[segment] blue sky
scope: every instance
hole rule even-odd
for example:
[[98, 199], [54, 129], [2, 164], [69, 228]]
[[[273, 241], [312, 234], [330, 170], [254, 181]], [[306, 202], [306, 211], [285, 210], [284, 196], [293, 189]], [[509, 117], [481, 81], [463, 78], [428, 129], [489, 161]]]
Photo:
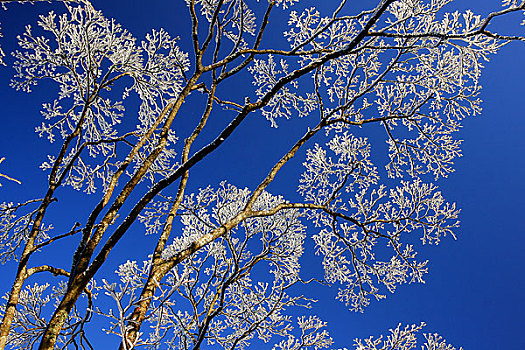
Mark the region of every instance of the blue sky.
[[[437, 183], [448, 200], [457, 202], [461, 210], [461, 226], [457, 231], [458, 240], [446, 239], [437, 247], [422, 247], [421, 254], [432, 261], [425, 285], [406, 285], [382, 302], [374, 302], [362, 315], [346, 311], [343, 305], [333, 300], [334, 290], [320, 288], [314, 292], [320, 301], [314, 309], [328, 324], [337, 346], [349, 346], [354, 338], [380, 334], [399, 324], [427, 322], [426, 331], [438, 332], [453, 344], [468, 349], [525, 349], [525, 339], [522, 335], [524, 325], [525, 303], [523, 296], [525, 288], [525, 226], [524, 222], [525, 166], [525, 118], [525, 43], [514, 43], [505, 47], [486, 64], [482, 79], [483, 116], [466, 119], [458, 138], [464, 139], [462, 157], [456, 161], [456, 173]], [[0, 98], [1, 104], [0, 155], [7, 158], [0, 170], [22, 181], [22, 185], [4, 181], [0, 193], [0, 201], [20, 201], [42, 195], [41, 185], [45, 183], [46, 175], [37, 167], [44, 159], [44, 151], [50, 149], [46, 140], [40, 138], [32, 131], [40, 122], [39, 108], [49, 90], [36, 88], [31, 95], [9, 89], [8, 82], [14, 71], [6, 66], [0, 70]], [[293, 121], [281, 123], [279, 129], [272, 129], [262, 116], [250, 118], [211, 158], [195, 169], [195, 181], [189, 185], [194, 189], [227, 179], [241, 187], [256, 185], [269, 167], [290, 146], [289, 136], [302, 134]], [[182, 48], [188, 51], [185, 7], [180, 0], [174, 5], [167, 1], [153, 0], [148, 2], [115, 0], [110, 2], [94, 1], [94, 6], [102, 10], [107, 17], [113, 17], [139, 39], [152, 28], [165, 27], [171, 34], [180, 36]], [[37, 14], [50, 8], [50, 4], [12, 5], [7, 12], [0, 12], [4, 38], [0, 39], [6, 53], [14, 48], [14, 37], [22, 32], [25, 24], [36, 22]], [[67, 210], [52, 213], [59, 223], [54, 224], [67, 226], [73, 220], [84, 220], [90, 204], [96, 201], [96, 196], [84, 197], [64, 189], [59, 200], [70, 204]], [[142, 235], [137, 224], [134, 231], [119, 246], [106, 270], [110, 271], [127, 256], [123, 253], [137, 248], [136, 241]], [[486, 14], [489, 9], [499, 9], [500, 0], [481, 0], [476, 2], [460, 1], [452, 7], [465, 8], [471, 5], [475, 13]], [[286, 193], [298, 185], [292, 174], [298, 171], [298, 164], [286, 168], [274, 190]], [[525, 34], [525, 28], [513, 25], [522, 21], [522, 16], [497, 23], [497, 28], [509, 32]], [[14, 266], [12, 262], [2, 267], [3, 281], [0, 285], [0, 292], [4, 293], [9, 287]], [[219, 115], [210, 134], [203, 134], [203, 143], [213, 137], [216, 129], [227, 122]], [[335, 1], [324, 1], [322, 6], [334, 5]], [[314, 258], [305, 265], [314, 265], [318, 258]], [[270, 32], [278, 40], [278, 32]], [[67, 267], [69, 256], [63, 259]]]

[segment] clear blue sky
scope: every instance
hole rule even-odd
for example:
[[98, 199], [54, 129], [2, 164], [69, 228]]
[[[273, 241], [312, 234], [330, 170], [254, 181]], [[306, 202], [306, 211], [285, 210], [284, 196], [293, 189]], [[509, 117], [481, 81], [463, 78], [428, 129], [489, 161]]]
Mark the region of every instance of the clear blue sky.
[[[437, 183], [448, 200], [455, 201], [461, 209], [461, 227], [457, 232], [458, 240], [445, 239], [439, 247], [424, 247], [421, 253], [432, 261], [426, 285], [405, 285], [385, 301], [373, 303], [363, 315], [345, 311], [343, 305], [333, 300], [334, 290], [320, 288], [316, 297], [321, 299], [315, 307], [322, 319], [327, 321], [337, 346], [350, 346], [354, 338], [382, 334], [399, 322], [406, 324], [426, 321], [428, 331], [440, 333], [453, 345], [467, 349], [525, 349], [525, 338], [522, 334], [525, 323], [525, 207], [524, 203], [525, 187], [525, 43], [514, 43], [504, 48], [486, 64], [482, 79], [483, 112], [481, 117], [467, 119], [459, 137], [464, 140], [463, 147], [464, 156], [456, 161], [456, 173]], [[33, 131], [40, 122], [39, 108], [46, 99], [46, 90], [36, 88], [35, 93], [30, 95], [10, 89], [7, 84], [14, 71], [7, 66], [0, 69], [0, 155], [7, 158], [0, 170], [22, 181], [22, 185], [2, 181], [0, 201], [20, 201], [42, 195], [40, 187], [47, 178], [38, 166], [44, 159], [43, 150], [50, 149], [47, 141], [39, 138]], [[218, 182], [226, 178], [240, 187], [254, 186], [267, 171], [269, 164], [290, 147], [290, 142], [282, 135], [303, 133], [290, 122], [283, 122], [279, 129], [270, 129], [269, 123], [261, 116], [249, 120], [206, 162], [195, 170], [197, 181], [190, 185], [194, 189]], [[104, 1], [94, 1], [95, 7], [103, 10], [107, 17], [113, 17], [139, 39], [152, 28], [164, 27], [174, 36], [180, 36], [183, 49], [189, 52], [187, 21], [184, 2], [124, 0]], [[14, 48], [14, 37], [22, 32], [25, 24], [36, 22], [37, 14], [50, 8], [49, 4], [10, 6], [7, 12], [0, 12], [4, 38], [0, 39], [6, 53]], [[74, 191], [63, 191], [61, 200], [72, 203], [68, 213], [60, 212], [65, 227], [73, 220], [83, 220], [89, 204], [97, 200], [95, 195], [80, 203]], [[499, 9], [500, 0], [464, 1], [457, 2], [458, 9], [472, 6], [475, 13], [486, 14], [489, 9]], [[142, 228], [136, 225], [135, 236], [119, 245], [106, 271], [111, 271], [117, 263], [127, 258], [123, 251], [131, 249]], [[297, 183], [291, 176], [298, 168], [285, 169], [281, 186], [273, 189], [292, 195]], [[4, 278], [0, 285], [0, 293], [5, 293], [11, 284], [13, 262], [1, 269]], [[509, 21], [499, 21], [497, 29], [525, 33], [525, 27], [518, 28]], [[322, 6], [335, 5], [337, 1], [327, 0]], [[227, 119], [214, 121], [219, 128]], [[522, 17], [512, 17], [514, 22], [522, 21]], [[66, 268], [70, 255], [64, 261]], [[286, 177], [292, 181], [286, 185]], [[202, 138], [212, 137], [213, 133]]]

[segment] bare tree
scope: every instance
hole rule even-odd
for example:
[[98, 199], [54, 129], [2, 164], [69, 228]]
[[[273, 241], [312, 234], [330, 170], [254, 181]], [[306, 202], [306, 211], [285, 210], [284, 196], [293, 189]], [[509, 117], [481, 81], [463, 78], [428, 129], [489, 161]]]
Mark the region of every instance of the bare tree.
[[[22, 204], [3, 203], [0, 208], [1, 259], [19, 264], [9, 293], [1, 309], [0, 348], [92, 348], [85, 326], [86, 322], [106, 323], [106, 331], [121, 337], [120, 349], [147, 348], [199, 349], [205, 343], [227, 349], [245, 349], [257, 338], [281, 350], [328, 348], [332, 343], [324, 322], [314, 315], [306, 315], [294, 322], [287, 312], [294, 307], [310, 307], [314, 300], [298, 292], [296, 286], [323, 283], [339, 288], [338, 298], [351, 310], [363, 311], [371, 301], [384, 298], [401, 284], [424, 281], [428, 261], [417, 257], [416, 232], [423, 244], [438, 244], [445, 235], [454, 236], [459, 210], [442, 196], [432, 181], [453, 172], [453, 160], [461, 154], [460, 141], [452, 138], [466, 116], [480, 114], [479, 84], [482, 62], [509, 42], [525, 38], [493, 32], [490, 24], [495, 18], [525, 10], [525, 2], [505, 0], [501, 9], [483, 18], [469, 11], [448, 13], [443, 8], [450, 0], [381, 0], [376, 7], [352, 15], [346, 0], [335, 2], [333, 11], [325, 15], [294, 0], [249, 1], [239, 0], [186, 0], [192, 45], [186, 53], [165, 29], [151, 31], [140, 43], [114, 20], [108, 18], [86, 1], [56, 3], [57, 11], [41, 16], [35, 29], [29, 26], [18, 39], [20, 50], [13, 52], [16, 73], [11, 86], [29, 93], [42, 79], [57, 83], [59, 96], [43, 105], [44, 122], [35, 130], [55, 144], [56, 150], [41, 166], [48, 173], [48, 188]], [[261, 113], [275, 128], [283, 118], [296, 119], [304, 135], [289, 141], [290, 146], [254, 188], [240, 188], [227, 181], [186, 194], [192, 168], [224, 144], [248, 116]], [[158, 241], [145, 262], [129, 260], [118, 267], [116, 277], [96, 275], [136, 221], [142, 222], [146, 234], [155, 234]], [[56, 232], [48, 211], [65, 185], [99, 198], [88, 216], [75, 218], [69, 232]], [[389, 336], [355, 341], [356, 349], [412, 349], [424, 324], [394, 328]], [[297, 174], [299, 201], [268, 192], [280, 170], [306, 148], [303, 171]], [[194, 95], [203, 102], [193, 128], [181, 142], [174, 132], [174, 121], [188, 110], [184, 102]], [[78, 237], [71, 254], [71, 266], [57, 267], [47, 253], [56, 242]], [[310, 280], [303, 279], [299, 257], [316, 253], [323, 257], [324, 275]], [[219, 111], [230, 118], [212, 140], [196, 151], [192, 146]], [[264, 39], [271, 19], [279, 11], [287, 11], [288, 27], [283, 28], [285, 43]], [[372, 150], [377, 147], [377, 131], [363, 138], [374, 125], [379, 126], [388, 145], [390, 160], [378, 168]], [[453, 349], [439, 335], [425, 334], [423, 342], [428, 349]], [[30, 277], [44, 271], [56, 276], [44, 284], [29, 282]], [[140, 99], [139, 111], [125, 111], [126, 97]], [[244, 86], [250, 75], [254, 91], [232, 91], [231, 82]], [[49, 257], [49, 264], [32, 266], [33, 254]], [[310, 236], [315, 242], [315, 252], [304, 250], [303, 241]], [[109, 296], [116, 307], [109, 309], [103, 295]]]

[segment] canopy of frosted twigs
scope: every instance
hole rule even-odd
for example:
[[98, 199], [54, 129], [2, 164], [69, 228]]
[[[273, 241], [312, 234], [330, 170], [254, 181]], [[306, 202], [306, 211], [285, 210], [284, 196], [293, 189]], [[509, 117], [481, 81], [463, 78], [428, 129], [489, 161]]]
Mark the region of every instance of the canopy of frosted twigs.
[[[438, 244], [445, 236], [455, 237], [460, 209], [445, 199], [434, 182], [454, 171], [454, 160], [461, 155], [461, 141], [454, 137], [465, 117], [480, 114], [479, 81], [484, 62], [509, 41], [523, 39], [491, 32], [491, 20], [525, 8], [522, 2], [505, 0], [502, 9], [484, 18], [471, 12], [446, 12], [447, 0], [383, 0], [374, 8], [355, 14], [346, 13], [347, 1], [334, 2], [332, 12], [303, 5], [306, 1], [186, 0], [190, 26], [184, 34], [155, 29], [140, 39], [85, 1], [56, 3], [56, 10], [40, 16], [36, 26], [27, 25], [14, 52], [12, 88], [30, 93], [44, 80], [56, 83], [58, 94], [43, 103], [37, 134], [57, 145], [40, 166], [48, 176], [50, 187], [23, 203], [0, 203], [0, 260], [20, 264], [14, 286], [0, 310], [4, 318], [0, 339], [12, 348], [31, 348], [40, 342], [74, 349], [91, 347], [85, 324], [92, 322], [120, 337], [124, 349], [135, 347], [197, 349], [203, 344], [228, 349], [245, 349], [262, 341], [277, 350], [319, 349], [333, 346], [326, 324], [315, 313], [314, 302], [300, 285], [338, 288], [337, 298], [350, 310], [363, 312], [372, 301], [383, 299], [404, 283], [423, 283], [430, 262], [418, 255], [420, 244]], [[289, 148], [254, 188], [243, 188], [227, 180], [191, 191], [189, 170], [225, 142], [248, 115], [260, 114], [275, 128], [286, 119], [297, 119], [298, 128], [308, 126], [297, 140], [290, 139]], [[113, 276], [94, 275], [135, 220], [141, 222], [146, 235], [158, 237], [157, 247], [142, 261], [126, 257]], [[71, 231], [58, 233], [47, 210], [62, 185], [101, 198], [88, 217], [74, 218]], [[355, 349], [413, 349], [424, 324], [394, 327], [388, 335], [355, 341]], [[55, 241], [78, 235], [71, 252], [72, 267], [54, 267], [53, 262], [29, 268], [29, 256], [51, 249]], [[219, 112], [231, 119], [201, 150], [190, 149], [193, 142]], [[298, 193], [271, 194], [271, 184], [280, 180], [278, 174], [285, 164], [297, 161], [295, 182], [286, 183]], [[281, 29], [283, 42], [264, 41], [263, 34], [274, 10], [289, 19]], [[439, 335], [423, 333], [420, 339], [425, 349], [453, 350]], [[302, 258], [319, 254], [323, 263], [315, 277], [301, 270]], [[184, 113], [198, 118], [183, 120], [196, 128], [187, 135], [176, 135], [172, 123]], [[25, 280], [39, 272], [51, 272], [57, 276], [44, 283]], [[231, 80], [248, 89], [241, 92], [223, 88], [223, 82]], [[193, 94], [206, 103], [182, 104]], [[387, 147], [387, 162], [376, 155], [376, 150]], [[313, 239], [314, 249], [306, 250], [305, 239]], [[191, 33], [191, 42], [176, 38]], [[128, 107], [139, 101], [138, 111]]]

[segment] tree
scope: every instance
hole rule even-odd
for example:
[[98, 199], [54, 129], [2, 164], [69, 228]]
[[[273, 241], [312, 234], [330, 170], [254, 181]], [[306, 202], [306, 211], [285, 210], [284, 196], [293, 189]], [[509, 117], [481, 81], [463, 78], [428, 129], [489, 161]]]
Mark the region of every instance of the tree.
[[[12, 261], [18, 266], [1, 314], [0, 347], [25, 348], [91, 348], [86, 324], [109, 319], [108, 332], [121, 336], [121, 350], [142, 347], [198, 349], [205, 344], [244, 349], [258, 338], [277, 349], [328, 348], [332, 343], [324, 322], [315, 315], [303, 315], [293, 322], [289, 312], [314, 303], [299, 285], [327, 284], [339, 288], [338, 299], [350, 309], [363, 312], [372, 300], [380, 300], [403, 283], [424, 282], [428, 261], [418, 258], [416, 233], [423, 244], [437, 244], [458, 227], [459, 208], [445, 200], [433, 181], [452, 173], [454, 159], [461, 154], [460, 141], [452, 138], [466, 116], [480, 114], [479, 81], [483, 61], [510, 41], [525, 40], [521, 37], [499, 34], [490, 28], [494, 19], [525, 10], [525, 2], [504, 1], [502, 9], [482, 18], [470, 12], [443, 13], [448, 0], [382, 0], [369, 9], [353, 13], [346, 1], [335, 2], [331, 12], [323, 14], [294, 0], [279, 0], [259, 3], [237, 0], [186, 0], [191, 40], [187, 48], [163, 29], [151, 31], [140, 43], [114, 20], [106, 18], [87, 1], [56, 3], [57, 11], [40, 17], [36, 31], [30, 25], [18, 39], [20, 49], [15, 52], [13, 88], [28, 92], [47, 79], [58, 86], [58, 97], [43, 104], [44, 122], [35, 130], [54, 144], [54, 151], [41, 166], [48, 174], [47, 188], [25, 203], [2, 203], [0, 224], [3, 262]], [[205, 164], [253, 115], [261, 114], [276, 128], [286, 117], [294, 120], [301, 135], [288, 135], [288, 148], [252, 189], [225, 182], [191, 191], [191, 171]], [[97, 274], [138, 221], [142, 223], [146, 234], [156, 236], [156, 244], [144, 262], [131, 259], [119, 266], [116, 278]], [[68, 185], [97, 199], [87, 216], [74, 217], [69, 231], [54, 230], [52, 208]], [[423, 324], [394, 328], [388, 337], [355, 341], [358, 349], [411, 349]], [[321, 255], [324, 274], [304, 279], [299, 258], [313, 253]], [[75, 242], [69, 254], [71, 265], [58, 267], [48, 252], [64, 241]], [[286, 17], [285, 41], [267, 40], [268, 22]], [[454, 349], [438, 335], [426, 334], [423, 339], [428, 349]], [[287, 165], [305, 162], [292, 181], [277, 177]], [[272, 193], [278, 181], [297, 187], [298, 195]], [[387, 141], [389, 159], [384, 165], [373, 152]], [[57, 277], [32, 283], [28, 280], [45, 271]], [[304, 251], [305, 237], [313, 237], [315, 251]], [[191, 127], [177, 129], [177, 118]], [[111, 309], [103, 295], [109, 296], [116, 306]]]

